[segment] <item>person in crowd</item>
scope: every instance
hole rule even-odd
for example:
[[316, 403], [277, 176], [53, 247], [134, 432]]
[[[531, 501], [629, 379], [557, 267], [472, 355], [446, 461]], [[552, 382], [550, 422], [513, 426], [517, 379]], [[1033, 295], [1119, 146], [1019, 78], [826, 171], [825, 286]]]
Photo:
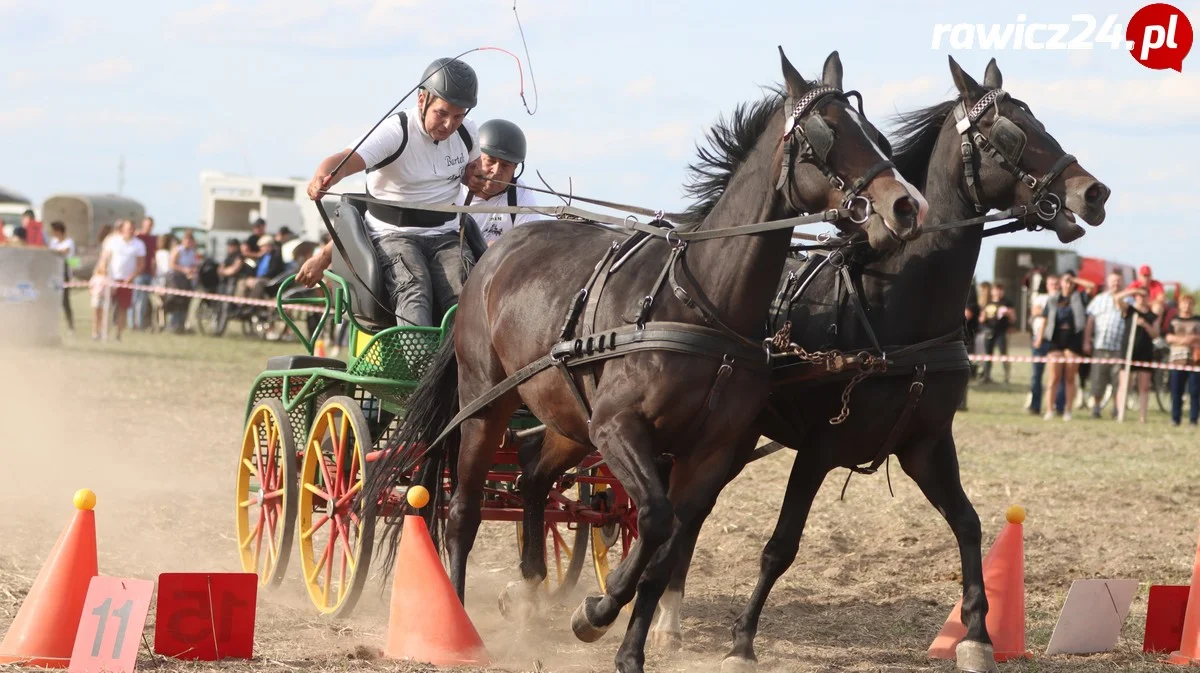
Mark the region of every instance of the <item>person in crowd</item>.
[[[251, 225], [251, 234], [245, 238], [245, 242], [249, 249], [249, 257], [256, 260], [260, 253], [259, 244], [259, 240], [266, 235], [266, 222], [263, 218], [259, 217]], [[245, 257], [245, 250], [242, 251]]]
[[[1126, 353], [1130, 353], [1133, 362], [1149, 362], [1154, 360], [1154, 341], [1160, 334], [1157, 324], [1157, 316], [1152, 312], [1149, 297], [1149, 291], [1143, 287], [1131, 287], [1116, 295], [1125, 313], [1127, 339], [1125, 346]], [[1152, 372], [1150, 368], [1134, 364], [1129, 371], [1137, 384], [1139, 395], [1139, 421], [1146, 424]], [[1126, 380], [1122, 371], [1122, 388], [1126, 394], [1118, 399], [1118, 405], [1124, 405], [1129, 390], [1134, 382]], [[1133, 304], [1122, 301], [1129, 296], [1133, 297]]]
[[1049, 296], [1043, 316], [1042, 331], [1035, 335], [1034, 344], [1035, 349], [1045, 343], [1048, 360], [1049, 383], [1045, 394], [1043, 418], [1051, 421], [1055, 416], [1055, 401], [1059, 382], [1065, 381], [1065, 404], [1062, 412], [1064, 421], [1072, 420], [1071, 408], [1076, 392], [1079, 363], [1070, 361], [1082, 357], [1083, 345], [1083, 332], [1086, 325], [1086, 308], [1070, 277], [1060, 279], [1060, 292]]
[[[978, 329], [980, 310], [977, 285], [973, 278], [971, 287], [968, 293], [964, 309], [963, 332], [963, 341], [968, 354], [976, 354], [975, 343], [975, 335]], [[968, 411], [967, 399], [969, 391], [964, 388], [963, 398], [960, 402], [959, 411]], [[977, 365], [974, 361], [970, 363], [970, 378], [974, 380], [977, 370]]]
[[235, 238], [229, 238], [226, 242], [226, 254], [218, 270], [218, 275], [221, 279], [221, 293], [231, 293], [237, 279], [242, 276], [245, 265], [242, 250], [244, 243]]
[[[517, 125], [504, 119], [491, 119], [479, 127], [481, 157], [478, 171], [467, 171], [460, 196], [466, 205], [507, 206], [536, 206], [537, 202], [533, 192], [525, 188], [519, 178], [515, 177], [517, 169], [526, 160], [527, 144], [525, 136]], [[514, 214], [498, 213], [474, 213], [467, 215], [474, 219], [487, 245], [491, 246], [505, 233], [514, 227], [546, 217], [531, 213]]]
[[[1123, 278], [1120, 272], [1112, 272], [1107, 275], [1105, 291], [1097, 295], [1087, 305], [1087, 327], [1085, 331], [1084, 354], [1097, 359], [1122, 359], [1125, 354], [1121, 349], [1126, 342], [1124, 312], [1117, 296], [1122, 290]], [[1102, 402], [1107, 388], [1111, 385], [1115, 391], [1119, 385], [1121, 366], [1117, 364], [1093, 364], [1091, 368], [1090, 387], [1093, 418], [1100, 418]], [[1118, 408], [1114, 402], [1112, 415], [1116, 417]]]
[[13, 230], [12, 240], [9, 243], [16, 246], [22, 247], [28, 245], [28, 233], [26, 228], [21, 225], [17, 225]]
[[[140, 240], [136, 238], [132, 221], [124, 219], [115, 234], [106, 238], [97, 267], [102, 276], [113, 282], [132, 284], [145, 267], [146, 261], [145, 247]], [[132, 304], [132, 289], [125, 287], [117, 287], [109, 290], [116, 318], [116, 340], [120, 341], [122, 333], [126, 326], [127, 311]], [[97, 307], [93, 301], [94, 314], [92, 339], [100, 339], [100, 329], [105, 320], [103, 305]]]
[[[1035, 285], [1030, 297], [1030, 312], [1029, 321], [1032, 337], [1032, 356], [1043, 357], [1047, 355], [1049, 344], [1038, 337], [1045, 329], [1047, 303], [1052, 295], [1057, 295], [1060, 289], [1059, 276], [1050, 274], [1043, 277], [1040, 286]], [[1034, 362], [1032, 365], [1029, 410], [1032, 415], [1041, 415], [1043, 396], [1043, 380], [1046, 367], [1046, 362]]]
[[[1067, 270], [1062, 277], [1072, 283], [1081, 300], [1086, 307], [1097, 292], [1097, 285], [1090, 280], [1080, 277], [1072, 270]], [[1078, 385], [1076, 397], [1070, 401], [1074, 407], [1081, 410], [1087, 409], [1086, 394], [1091, 371], [1091, 363], [1083, 362], [1078, 365], [1077, 373], [1078, 377]], [[1059, 407], [1067, 403], [1065, 397], [1065, 387], [1062, 387]]]
[[[156, 267], [157, 255], [157, 240], [153, 233], [154, 221], [153, 217], [145, 216], [142, 221], [137, 236], [142, 242], [146, 249], [146, 267], [134, 282], [139, 286], [153, 286], [157, 271]], [[132, 328], [140, 331], [149, 326], [150, 310], [150, 292], [138, 289], [134, 293], [132, 315]]]
[[[65, 225], [60, 221], [55, 221], [50, 223], [51, 239], [48, 248], [63, 258], [63, 279], [65, 284], [71, 280], [71, 264], [77, 253], [76, 245], [72, 238], [68, 237]], [[74, 334], [74, 326], [72, 309], [70, 303], [69, 288], [64, 285], [63, 289], [62, 302], [63, 311], [67, 322], [69, 334]]]
[[[1007, 337], [1016, 316], [1012, 303], [1005, 296], [1005, 286], [998, 282], [993, 284], [988, 302], [982, 310], [981, 325], [983, 336], [984, 352], [990, 356], [997, 352], [1004, 356], [1008, 356]], [[982, 383], [991, 383], [992, 362], [988, 361], [983, 364], [982, 373]], [[1003, 362], [1005, 384], [1010, 383], [1011, 363]]]
[[[477, 105], [478, 79], [470, 65], [456, 59], [437, 59], [426, 68], [415, 107], [389, 117], [359, 143], [329, 156], [319, 164], [308, 187], [308, 197], [315, 200], [344, 177], [366, 170], [367, 192], [376, 197], [409, 204], [404, 208], [368, 203], [366, 222], [386, 287], [385, 302], [390, 302], [399, 325], [436, 326], [444, 312], [457, 301], [467, 267], [475, 261], [472, 253], [461, 246], [459, 220], [454, 214], [420, 209], [421, 205], [452, 205], [458, 202], [463, 175], [480, 160], [479, 135], [474, 123], [465, 117]], [[304, 265], [297, 277], [299, 283], [313, 287], [332, 262], [333, 246], [327, 244]]]
[[258, 240], [260, 254], [256, 263], [254, 275], [240, 280], [235, 292], [239, 297], [265, 298], [268, 286], [278, 276], [283, 273], [285, 267], [281, 255], [277, 250], [275, 239], [267, 234]]
[[[1178, 313], [1170, 322], [1167, 329], [1166, 340], [1170, 348], [1169, 359], [1171, 365], [1200, 367], [1200, 317], [1195, 314], [1195, 299], [1192, 295], [1182, 294], [1178, 302]], [[1169, 384], [1171, 395], [1171, 419], [1173, 425], [1180, 426], [1182, 419], [1183, 404], [1185, 393], [1190, 396], [1190, 409], [1189, 422], [1194, 428], [1200, 420], [1200, 372], [1193, 371], [1171, 370], [1169, 376]]]
[[24, 244], [35, 247], [45, 247], [46, 243], [44, 234], [43, 223], [35, 218], [34, 210], [27, 210], [22, 214], [21, 225], [25, 233]]
[[302, 242], [288, 226], [284, 225], [275, 236], [277, 250], [280, 254], [285, 265], [290, 264], [294, 259], [294, 248]]
[[1148, 300], [1152, 304], [1160, 299], [1165, 298], [1165, 288], [1161, 282], [1153, 278], [1151, 266], [1143, 264], [1139, 269], [1137, 279], [1132, 282], [1129, 287], [1133, 289], [1141, 288], [1147, 290], [1149, 294]]

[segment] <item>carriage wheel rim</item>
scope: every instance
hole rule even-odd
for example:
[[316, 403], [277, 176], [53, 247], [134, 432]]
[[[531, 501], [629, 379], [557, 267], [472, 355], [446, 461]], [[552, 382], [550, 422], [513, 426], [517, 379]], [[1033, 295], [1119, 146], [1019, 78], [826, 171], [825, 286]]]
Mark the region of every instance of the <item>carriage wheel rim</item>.
[[239, 460], [236, 488], [236, 538], [243, 571], [257, 573], [261, 587], [277, 584], [282, 578], [290, 552], [293, 513], [291, 505], [295, 470], [288, 470], [294, 463], [294, 449], [289, 418], [278, 400], [270, 399], [261, 402], [252, 410], [246, 425]]
[[369, 428], [357, 403], [343, 395], [328, 399], [315, 416], [306, 444], [300, 476], [299, 529], [301, 565], [304, 582], [311, 601], [323, 615], [337, 613], [357, 596], [356, 579], [365, 571], [369, 559], [362, 553], [367, 522], [362, 508], [353, 508], [355, 497], [365, 485], [365, 453], [361, 437], [370, 442]]

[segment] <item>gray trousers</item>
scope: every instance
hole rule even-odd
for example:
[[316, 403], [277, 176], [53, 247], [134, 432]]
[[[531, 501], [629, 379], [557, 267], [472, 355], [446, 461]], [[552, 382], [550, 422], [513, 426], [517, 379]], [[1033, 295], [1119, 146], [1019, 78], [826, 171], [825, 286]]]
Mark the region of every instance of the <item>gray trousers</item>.
[[[1092, 363], [1091, 370], [1090, 392], [1093, 398], [1098, 402], [1102, 399], [1107, 385], [1111, 383], [1114, 388], [1114, 395], [1119, 383], [1119, 373], [1123, 367], [1119, 364], [1106, 364]], [[1124, 353], [1119, 351], [1096, 349], [1091, 356], [1095, 358], [1124, 358]]]
[[385, 277], [386, 289], [394, 305], [398, 326], [438, 326], [444, 313], [457, 302], [466, 273], [465, 263], [475, 263], [469, 249], [461, 249], [458, 234], [421, 235], [397, 232], [390, 232], [375, 240], [375, 252]]

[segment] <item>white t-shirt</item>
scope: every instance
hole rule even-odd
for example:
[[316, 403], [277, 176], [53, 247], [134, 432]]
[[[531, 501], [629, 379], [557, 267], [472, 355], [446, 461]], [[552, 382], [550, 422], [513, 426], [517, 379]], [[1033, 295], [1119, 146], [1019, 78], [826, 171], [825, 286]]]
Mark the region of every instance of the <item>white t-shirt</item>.
[[133, 275], [137, 268], [137, 260], [146, 256], [146, 249], [144, 243], [139, 239], [135, 237], [128, 241], [121, 236], [115, 235], [108, 238], [105, 243], [104, 248], [109, 254], [109, 277], [118, 281], [125, 281]]
[[[463, 124], [472, 140], [472, 150], [468, 150], [457, 130], [446, 141], [435, 141], [422, 126], [417, 108], [413, 107], [405, 111], [407, 119], [407, 131], [400, 125], [400, 115], [392, 115], [370, 134], [356, 151], [367, 166], [367, 189], [370, 195], [378, 198], [408, 202], [415, 206], [422, 204], [460, 205], [461, 182], [467, 164], [480, 157], [477, 127], [473, 121], [464, 120]], [[379, 220], [368, 212], [367, 223], [374, 237], [391, 230], [430, 235], [457, 232], [457, 218], [450, 216], [446, 223], [435, 228], [398, 227]], [[407, 141], [401, 154], [387, 165], [377, 170], [370, 170], [397, 152], [407, 135]]]
[[77, 253], [75, 242], [69, 236], [60, 241], [58, 241], [51, 239], [49, 243], [50, 249], [56, 252], [65, 252], [67, 258], [75, 257]]
[[[515, 226], [538, 220], [551, 219], [550, 217], [531, 213], [511, 215], [506, 213], [470, 213], [471, 217], [476, 221], [486, 241], [490, 245]], [[516, 191], [517, 197], [516, 206], [537, 206], [534, 192], [523, 188], [523, 184], [518, 178]], [[492, 206], [507, 207], [509, 203], [507, 190], [489, 199], [483, 201], [477, 197], [471, 201], [470, 206]], [[465, 201], [469, 190], [463, 184], [458, 200], [459, 204]]]

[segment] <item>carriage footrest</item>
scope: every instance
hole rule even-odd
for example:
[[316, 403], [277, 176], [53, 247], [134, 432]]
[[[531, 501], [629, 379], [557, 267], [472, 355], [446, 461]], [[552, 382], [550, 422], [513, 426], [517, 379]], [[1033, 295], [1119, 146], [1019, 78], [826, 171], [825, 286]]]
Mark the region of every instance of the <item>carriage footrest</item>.
[[270, 371], [279, 371], [314, 368], [320, 368], [338, 370], [345, 370], [346, 363], [338, 359], [305, 355], [287, 355], [268, 358], [266, 369]]

